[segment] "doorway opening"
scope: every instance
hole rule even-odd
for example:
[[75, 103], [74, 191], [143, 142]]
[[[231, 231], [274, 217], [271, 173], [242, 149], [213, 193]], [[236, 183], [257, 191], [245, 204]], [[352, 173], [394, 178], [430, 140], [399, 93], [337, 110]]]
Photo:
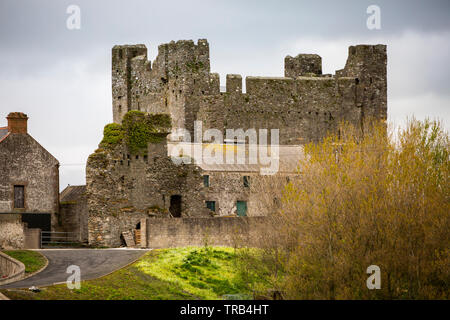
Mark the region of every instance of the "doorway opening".
[[172, 216], [175, 217], [181, 217], [181, 210], [182, 200], [181, 195], [172, 195], [170, 198], [170, 205], [169, 210]]

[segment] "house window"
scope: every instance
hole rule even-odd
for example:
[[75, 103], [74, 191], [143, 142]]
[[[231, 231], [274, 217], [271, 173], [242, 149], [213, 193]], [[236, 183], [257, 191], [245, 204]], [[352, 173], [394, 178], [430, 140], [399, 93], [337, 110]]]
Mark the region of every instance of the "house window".
[[237, 201], [236, 205], [237, 211], [237, 216], [247, 216], [247, 202], [245, 201]]
[[203, 178], [203, 182], [205, 187], [209, 187], [210, 185], [209, 179], [209, 175], [204, 175]]
[[14, 208], [24, 208], [24, 186], [22, 185], [15, 185], [14, 188]]
[[250, 184], [250, 177], [248, 176], [243, 176], [243, 183], [245, 188], [249, 188]]
[[215, 206], [216, 202], [214, 201], [206, 201], [206, 207], [210, 210], [215, 212]]

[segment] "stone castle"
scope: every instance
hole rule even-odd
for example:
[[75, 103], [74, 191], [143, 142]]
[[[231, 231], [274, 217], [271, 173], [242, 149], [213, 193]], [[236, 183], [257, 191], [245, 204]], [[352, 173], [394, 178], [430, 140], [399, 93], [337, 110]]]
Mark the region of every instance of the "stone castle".
[[280, 145], [297, 145], [319, 140], [329, 131], [333, 131], [341, 120], [347, 120], [358, 125], [367, 117], [387, 119], [387, 91], [386, 72], [387, 58], [385, 45], [365, 45], [351, 46], [345, 67], [334, 75], [323, 75], [321, 57], [314, 54], [300, 54], [295, 57], [287, 56], [285, 62], [284, 77], [246, 77], [246, 93], [242, 93], [242, 76], [233, 74], [226, 77], [226, 92], [220, 92], [219, 74], [210, 72], [209, 43], [202, 38], [196, 44], [192, 41], [178, 41], [160, 45], [156, 59], [151, 63], [147, 58], [147, 48], [143, 45], [135, 45], [115, 46], [112, 50], [112, 74], [113, 120], [119, 124], [129, 110], [138, 110], [151, 113], [162, 113], [171, 115], [173, 128], [185, 128], [192, 133], [195, 119], [203, 122], [203, 128], [216, 128], [222, 130], [229, 128], [253, 128], [280, 128]]
[[[88, 240], [91, 245], [120, 246], [123, 231], [140, 229], [142, 219], [165, 218], [214, 218], [200, 221], [212, 221], [217, 217], [264, 215], [267, 208], [261, 208], [257, 194], [252, 194], [249, 186], [259, 175], [259, 167], [246, 164], [236, 164], [227, 166], [192, 163], [175, 164], [168, 155], [168, 147], [184, 138], [177, 129], [184, 128], [193, 136], [195, 121], [201, 121], [203, 130], [214, 128], [223, 132], [227, 129], [279, 129], [280, 173], [287, 176], [296, 174], [296, 164], [301, 154], [301, 144], [320, 141], [328, 132], [335, 132], [341, 121], [348, 121], [364, 130], [365, 119], [387, 119], [387, 86], [386, 75], [387, 57], [385, 45], [363, 45], [351, 46], [345, 67], [332, 75], [322, 74], [321, 57], [312, 53], [285, 57], [284, 77], [247, 77], [244, 94], [241, 75], [226, 75], [226, 91], [221, 93], [219, 75], [210, 72], [209, 43], [202, 38], [196, 44], [192, 41], [178, 41], [160, 45], [156, 59], [150, 63], [145, 45], [114, 46], [112, 53], [113, 124], [105, 126], [105, 138], [88, 160], [86, 170], [86, 188]], [[143, 149], [130, 148], [130, 140], [137, 122], [151, 126], [153, 130]], [[162, 121], [164, 114], [169, 121]]]

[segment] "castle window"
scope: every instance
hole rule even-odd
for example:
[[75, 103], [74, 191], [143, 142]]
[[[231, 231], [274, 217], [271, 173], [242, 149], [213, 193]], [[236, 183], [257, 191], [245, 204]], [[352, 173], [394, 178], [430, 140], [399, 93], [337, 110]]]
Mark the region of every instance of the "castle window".
[[206, 207], [210, 210], [214, 212], [216, 211], [215, 208], [215, 206], [216, 202], [214, 201], [206, 201]]
[[22, 185], [15, 185], [14, 188], [14, 208], [24, 208], [24, 186]]
[[140, 159], [139, 158], [139, 155], [136, 155], [136, 160]]
[[250, 186], [250, 177], [248, 176], [243, 176], [243, 183], [245, 188], [249, 188]]
[[209, 187], [210, 186], [209, 175], [204, 175], [203, 178], [203, 183], [205, 187]]
[[144, 155], [144, 159], [145, 163], [148, 163], [148, 156], [146, 155]]

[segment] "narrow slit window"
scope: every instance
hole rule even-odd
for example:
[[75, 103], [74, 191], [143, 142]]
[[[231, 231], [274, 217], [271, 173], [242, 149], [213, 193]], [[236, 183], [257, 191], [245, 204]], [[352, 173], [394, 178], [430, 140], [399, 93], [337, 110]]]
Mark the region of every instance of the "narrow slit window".
[[203, 182], [205, 187], [209, 187], [210, 186], [209, 175], [204, 175], [203, 178]]
[[245, 188], [249, 188], [250, 186], [250, 177], [248, 176], [243, 176], [243, 183]]

